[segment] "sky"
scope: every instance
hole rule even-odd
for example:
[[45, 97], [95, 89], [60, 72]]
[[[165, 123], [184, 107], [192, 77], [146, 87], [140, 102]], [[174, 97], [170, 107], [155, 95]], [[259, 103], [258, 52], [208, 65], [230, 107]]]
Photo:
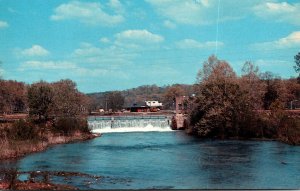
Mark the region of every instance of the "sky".
[[270, 71], [283, 78], [296, 77], [297, 75], [293, 69], [294, 57], [300, 50], [300, 4], [299, 0], [203, 0], [87, 0], [83, 1], [75, 0], [0, 0], [0, 70], [2, 78], [32, 83], [42, 80], [50, 82], [62, 79], [70, 79], [76, 82], [79, 90], [86, 93], [114, 90], [122, 90], [143, 85], [155, 84], [159, 86], [170, 85], [176, 83], [192, 84], [196, 82], [197, 73], [209, 56], [216, 55], [219, 59], [228, 61], [237, 74], [241, 76], [241, 68], [246, 61], [250, 61], [259, 67], [261, 72]]

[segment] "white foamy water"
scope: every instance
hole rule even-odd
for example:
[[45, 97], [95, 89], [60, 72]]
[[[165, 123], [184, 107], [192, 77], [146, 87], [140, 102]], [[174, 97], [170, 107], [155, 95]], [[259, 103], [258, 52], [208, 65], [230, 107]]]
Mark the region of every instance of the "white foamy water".
[[89, 127], [93, 133], [105, 133], [126, 132], [151, 132], [155, 131], [159, 132], [172, 131], [170, 127], [170, 119], [166, 116], [129, 116], [125, 117], [91, 117], [88, 122]]
[[167, 128], [163, 129], [158, 127], [152, 127], [150, 128], [126, 128], [110, 129], [96, 129], [92, 130], [92, 133], [116, 133], [133, 132], [168, 132], [173, 130], [171, 128]]

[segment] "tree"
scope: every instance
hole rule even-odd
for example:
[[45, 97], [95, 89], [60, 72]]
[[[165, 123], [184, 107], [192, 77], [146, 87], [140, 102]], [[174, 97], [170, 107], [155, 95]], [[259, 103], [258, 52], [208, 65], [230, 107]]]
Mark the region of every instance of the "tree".
[[0, 111], [3, 112], [7, 113], [20, 112], [24, 112], [26, 109], [27, 101], [26, 99], [27, 89], [24, 83], [10, 80], [8, 81], [4, 80], [0, 80]]
[[104, 104], [106, 108], [106, 109], [110, 109], [114, 112], [123, 108], [124, 102], [124, 98], [121, 93], [122, 92], [117, 91], [114, 91], [106, 93], [105, 98], [104, 97], [105, 104]]
[[198, 79], [196, 98], [190, 114], [190, 122], [197, 132], [198, 135], [204, 137], [215, 137], [237, 136], [239, 133], [239, 126], [244, 119], [246, 114], [250, 110], [249, 105], [245, 100], [245, 94], [240, 87], [235, 73], [227, 62], [219, 60], [216, 57], [212, 56], [203, 64], [203, 68], [198, 73], [197, 79]]
[[36, 83], [29, 86], [28, 91], [28, 101], [29, 111], [29, 115], [34, 116], [38, 116], [39, 120], [47, 120], [49, 115], [50, 114], [53, 102], [53, 91], [49, 84], [45, 82], [41, 81], [41, 82]]
[[175, 98], [179, 96], [183, 96], [185, 93], [183, 88], [179, 85], [174, 85], [167, 89], [167, 90], [164, 95], [164, 104], [165, 108], [172, 108], [172, 106], [174, 110], [174, 108]]
[[83, 113], [87, 112], [87, 107], [88, 103], [86, 98], [85, 100], [85, 95], [79, 92], [76, 86], [76, 83], [71, 80], [67, 79], [65, 80], [61, 80], [57, 82], [52, 83], [51, 85], [53, 92], [53, 98], [52, 111], [54, 116], [67, 117], [74, 117]]
[[263, 103], [262, 102], [262, 98], [265, 93], [265, 87], [264, 83], [262, 83], [259, 77], [259, 68], [252, 63], [250, 62], [245, 62], [242, 69], [242, 76], [240, 80], [240, 86], [247, 95], [248, 103], [252, 105], [251, 106], [252, 108], [257, 110], [262, 108]]
[[279, 101], [283, 103], [287, 101], [287, 91], [281, 79], [270, 72], [265, 72], [260, 75], [260, 79], [265, 83], [265, 92], [262, 98], [263, 102], [264, 109], [268, 110], [272, 104], [274, 102], [278, 99]]
[[298, 72], [299, 74], [298, 79], [298, 83], [300, 83], [300, 52], [296, 55], [294, 56], [296, 57], [294, 57], [296, 65], [295, 64], [294, 68], [297, 74]]

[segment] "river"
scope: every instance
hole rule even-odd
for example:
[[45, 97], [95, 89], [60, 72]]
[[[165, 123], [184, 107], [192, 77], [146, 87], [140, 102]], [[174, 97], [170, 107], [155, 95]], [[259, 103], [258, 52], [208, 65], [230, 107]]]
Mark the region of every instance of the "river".
[[99, 181], [88, 181], [83, 178], [63, 179], [56, 178], [52, 181], [71, 184], [81, 189], [151, 189], [155, 188], [168, 189], [209, 189], [213, 188], [244, 189], [250, 188], [255, 189], [300, 189], [300, 146], [292, 146], [278, 142], [261, 141], [211, 140], [202, 140], [189, 136], [179, 130], [170, 132], [142, 132], [120, 133], [107, 133], [98, 138], [84, 142], [54, 146], [42, 152], [29, 155], [17, 161], [0, 162], [0, 165], [13, 166], [22, 171], [30, 171], [35, 170], [44, 171], [73, 171], [102, 176]]

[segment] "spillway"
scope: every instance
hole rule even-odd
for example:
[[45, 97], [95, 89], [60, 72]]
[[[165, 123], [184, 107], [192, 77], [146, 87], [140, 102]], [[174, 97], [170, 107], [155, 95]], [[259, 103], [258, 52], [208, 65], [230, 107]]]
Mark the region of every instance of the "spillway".
[[146, 116], [92, 116], [88, 118], [88, 125], [90, 129], [93, 133], [98, 133], [121, 132], [136, 132], [157, 131], [171, 131], [170, 125], [171, 121], [170, 117], [161, 115], [157, 115], [153, 116], [148, 115]]

